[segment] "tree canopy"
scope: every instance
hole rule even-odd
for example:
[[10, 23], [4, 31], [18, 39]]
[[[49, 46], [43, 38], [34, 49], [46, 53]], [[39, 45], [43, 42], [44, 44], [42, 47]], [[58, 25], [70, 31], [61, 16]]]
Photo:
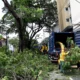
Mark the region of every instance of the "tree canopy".
[[6, 1], [8, 0], [1, 0], [4, 2], [5, 6], [2, 10], [6, 12], [4, 16], [3, 17], [3, 22], [7, 23], [8, 24], [9, 22], [10, 29], [9, 27], [8, 32], [17, 32], [19, 35], [19, 44], [20, 46], [19, 48], [22, 52], [25, 47], [30, 48], [31, 42], [34, 37], [43, 27], [47, 27], [49, 29], [55, 26], [54, 23], [56, 23], [57, 13], [56, 3], [55, 1], [41, 0], [12, 0], [10, 4]]

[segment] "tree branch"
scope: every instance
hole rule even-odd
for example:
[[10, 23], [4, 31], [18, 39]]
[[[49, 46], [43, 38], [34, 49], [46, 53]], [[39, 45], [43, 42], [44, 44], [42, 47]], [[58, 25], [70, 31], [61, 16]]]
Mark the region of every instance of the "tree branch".
[[39, 27], [37, 29], [33, 30], [33, 31], [30, 38], [32, 39], [35, 35], [37, 33], [43, 28], [40, 24]]
[[5, 5], [13, 16], [14, 16], [14, 17], [17, 21], [19, 18], [19, 17], [14, 11], [11, 7], [7, 0], [1, 0], [3, 1]]

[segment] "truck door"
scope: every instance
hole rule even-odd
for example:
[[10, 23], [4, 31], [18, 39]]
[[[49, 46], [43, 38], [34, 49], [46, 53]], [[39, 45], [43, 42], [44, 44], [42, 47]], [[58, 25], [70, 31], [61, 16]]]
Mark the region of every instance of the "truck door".
[[52, 54], [54, 49], [54, 32], [52, 32], [49, 38], [49, 51], [48, 49], [49, 54]]
[[75, 44], [80, 47], [80, 32], [76, 32], [75, 35]]

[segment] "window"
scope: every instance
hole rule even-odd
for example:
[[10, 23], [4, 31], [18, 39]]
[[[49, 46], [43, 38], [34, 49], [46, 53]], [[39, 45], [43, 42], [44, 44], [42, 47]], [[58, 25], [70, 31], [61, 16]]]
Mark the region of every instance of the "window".
[[70, 15], [70, 19], [73, 19], [71, 17]]
[[69, 22], [69, 18], [67, 18], [66, 21]]
[[68, 6], [70, 9], [70, 4]]
[[64, 8], [67, 10], [65, 11], [68, 11], [68, 7]]
[[72, 23], [72, 19], [70, 15], [70, 20]]

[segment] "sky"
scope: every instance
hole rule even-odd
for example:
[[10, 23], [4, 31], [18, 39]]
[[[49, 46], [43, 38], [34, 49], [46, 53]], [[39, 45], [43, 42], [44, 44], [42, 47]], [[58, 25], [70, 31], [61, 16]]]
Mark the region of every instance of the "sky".
[[[76, 0], [70, 0], [71, 8], [72, 21], [72, 24], [76, 24], [76, 23], [80, 22], [80, 3], [76, 2]], [[40, 36], [41, 38], [37, 41], [41, 42], [42, 39], [45, 39], [43, 38], [50, 35], [48, 33], [47, 36], [45, 32], [44, 34], [43, 31], [42, 31], [37, 34], [42, 33]], [[3, 0], [0, 0], [0, 19], [1, 19], [3, 15], [2, 10], [2, 8], [4, 5], [2, 1]], [[9, 1], [11, 0], [7, 0]], [[80, 0], [77, 0], [79, 1], [80, 1]], [[14, 35], [15, 35], [15, 34], [14, 33]]]
[[[72, 19], [72, 23], [75, 24], [79, 22], [80, 22], [80, 3], [77, 2], [76, 0], [70, 0], [71, 8]], [[79, 2], [80, 2], [80, 1], [80, 0], [78, 0]]]

